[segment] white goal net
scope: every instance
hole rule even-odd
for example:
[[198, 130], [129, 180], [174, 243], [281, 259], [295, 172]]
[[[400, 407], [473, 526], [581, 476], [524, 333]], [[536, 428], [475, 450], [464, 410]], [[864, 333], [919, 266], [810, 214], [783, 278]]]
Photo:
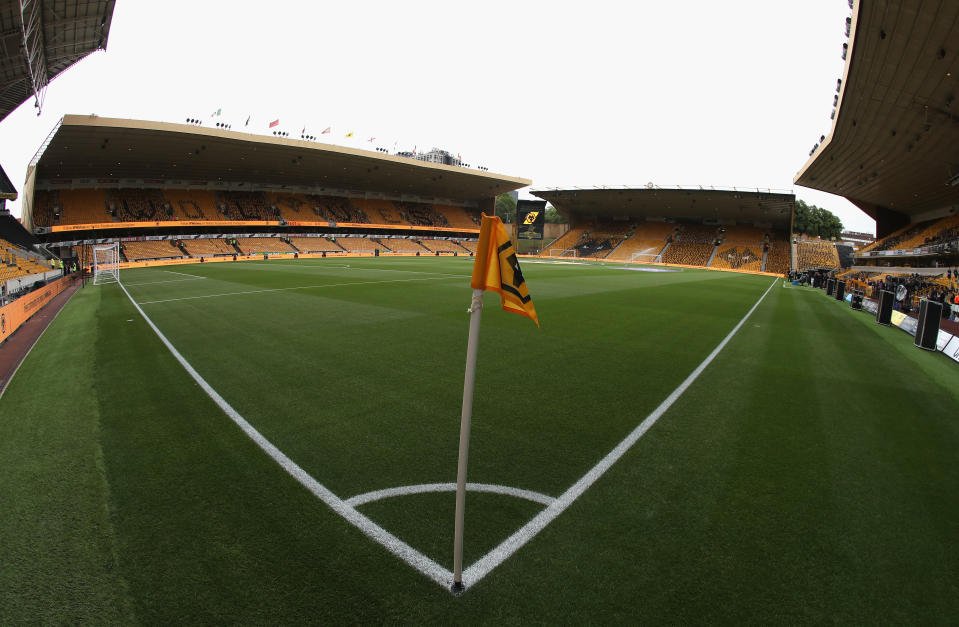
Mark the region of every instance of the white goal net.
[[662, 255], [659, 253], [641, 252], [643, 253], [632, 253], [630, 259], [631, 263], [662, 263]]
[[578, 256], [577, 253], [578, 253], [577, 249], [573, 248], [567, 249], [549, 249], [549, 257], [572, 257], [574, 258]]
[[94, 285], [106, 283], [119, 283], [119, 243], [117, 242], [107, 245], [98, 245], [93, 248], [93, 279]]

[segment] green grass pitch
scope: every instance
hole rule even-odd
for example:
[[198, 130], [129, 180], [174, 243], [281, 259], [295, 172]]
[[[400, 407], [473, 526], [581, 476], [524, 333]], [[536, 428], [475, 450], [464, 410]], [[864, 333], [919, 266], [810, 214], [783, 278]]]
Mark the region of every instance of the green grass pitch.
[[[522, 265], [542, 326], [499, 310], [496, 294], [487, 295], [482, 322], [468, 479], [558, 497], [592, 468], [672, 393], [769, 290], [764, 299], [716, 358], [632, 448], [548, 526], [458, 598], [386, 550], [305, 489], [237, 427], [178, 364], [118, 285], [89, 286], [77, 293], [37, 345], [0, 401], [0, 622], [112, 623], [487, 623], [738, 622], [762, 623], [947, 622], [959, 613], [959, 368], [943, 356], [915, 349], [909, 336], [810, 289], [787, 287], [771, 278], [707, 271], [639, 272], [601, 265], [528, 262]], [[444, 258], [276, 260], [125, 270], [120, 275], [133, 299], [205, 381], [282, 453], [341, 499], [388, 488], [454, 481], [468, 321], [470, 259]], [[452, 569], [453, 492], [388, 497], [356, 507], [358, 511], [446, 569]], [[543, 509], [543, 504], [511, 496], [470, 491], [467, 500], [465, 563], [479, 560]]]

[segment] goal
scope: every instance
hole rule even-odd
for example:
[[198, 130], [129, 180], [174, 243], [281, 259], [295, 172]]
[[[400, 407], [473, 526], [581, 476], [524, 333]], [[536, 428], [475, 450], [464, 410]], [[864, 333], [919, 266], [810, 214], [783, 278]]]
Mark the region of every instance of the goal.
[[549, 257], [572, 257], [574, 258], [578, 256], [578, 251], [574, 248], [567, 249], [549, 249]]
[[93, 247], [93, 279], [94, 285], [119, 282], [119, 243], [117, 242], [107, 245], [98, 245]]
[[630, 259], [630, 263], [662, 263], [662, 257], [661, 253], [655, 253], [644, 252], [640, 253], [632, 253]]

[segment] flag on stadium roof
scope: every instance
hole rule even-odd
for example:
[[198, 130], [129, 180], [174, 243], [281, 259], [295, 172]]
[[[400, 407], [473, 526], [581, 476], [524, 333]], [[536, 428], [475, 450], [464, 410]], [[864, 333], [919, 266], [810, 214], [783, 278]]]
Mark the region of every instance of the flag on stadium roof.
[[459, 594], [465, 589], [462, 581], [467, 459], [480, 322], [485, 290], [497, 291], [501, 297], [501, 305], [504, 310], [530, 318], [539, 326], [538, 318], [530, 296], [508, 233], [500, 218], [496, 216], [491, 217], [483, 214], [479, 241], [476, 251], [471, 282], [473, 290], [470, 312], [470, 323], [461, 418], [454, 526], [453, 592]]
[[279, 119], [276, 119], [269, 124], [269, 128], [273, 128], [277, 126], [279, 123]]
[[246, 119], [245, 126], [248, 126], [249, 123], [251, 118], [251, 115], [248, 115], [248, 118]]
[[327, 127], [321, 134], [329, 134], [331, 131], [331, 127]]
[[370, 137], [368, 141], [368, 142], [372, 143], [375, 139], [375, 137]]
[[350, 131], [344, 136], [348, 138], [349, 138], [354, 136], [354, 132]]
[[216, 111], [211, 114], [211, 117], [220, 116], [221, 114], [222, 109], [220, 108], [219, 107]]
[[304, 126], [301, 132], [301, 135], [306, 133], [306, 127]]

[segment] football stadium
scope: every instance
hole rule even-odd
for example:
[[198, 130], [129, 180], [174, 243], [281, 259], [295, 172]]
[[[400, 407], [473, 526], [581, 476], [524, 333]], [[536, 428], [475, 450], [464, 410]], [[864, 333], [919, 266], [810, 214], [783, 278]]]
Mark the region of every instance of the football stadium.
[[[537, 187], [537, 181], [472, 165], [444, 150], [423, 153], [332, 145], [309, 133], [251, 133], [211, 120], [156, 121], [73, 113], [56, 120], [24, 172], [0, 171], [0, 461], [0, 622], [121, 624], [478, 623], [949, 623], [959, 612], [959, 363], [959, 125], [954, 102], [959, 61], [959, 5], [919, 0], [850, 0], [842, 55], [829, 132], [796, 159], [795, 185], [843, 196], [876, 221], [876, 233], [824, 239], [796, 231], [796, 190], [696, 186]], [[0, 2], [0, 123], [25, 102], [42, 109], [46, 87], [59, 73], [108, 44], [114, 1]], [[498, 199], [527, 188], [513, 215], [498, 216]], [[18, 220], [1, 203], [17, 199], [23, 210]], [[560, 221], [544, 225], [548, 207]]]

